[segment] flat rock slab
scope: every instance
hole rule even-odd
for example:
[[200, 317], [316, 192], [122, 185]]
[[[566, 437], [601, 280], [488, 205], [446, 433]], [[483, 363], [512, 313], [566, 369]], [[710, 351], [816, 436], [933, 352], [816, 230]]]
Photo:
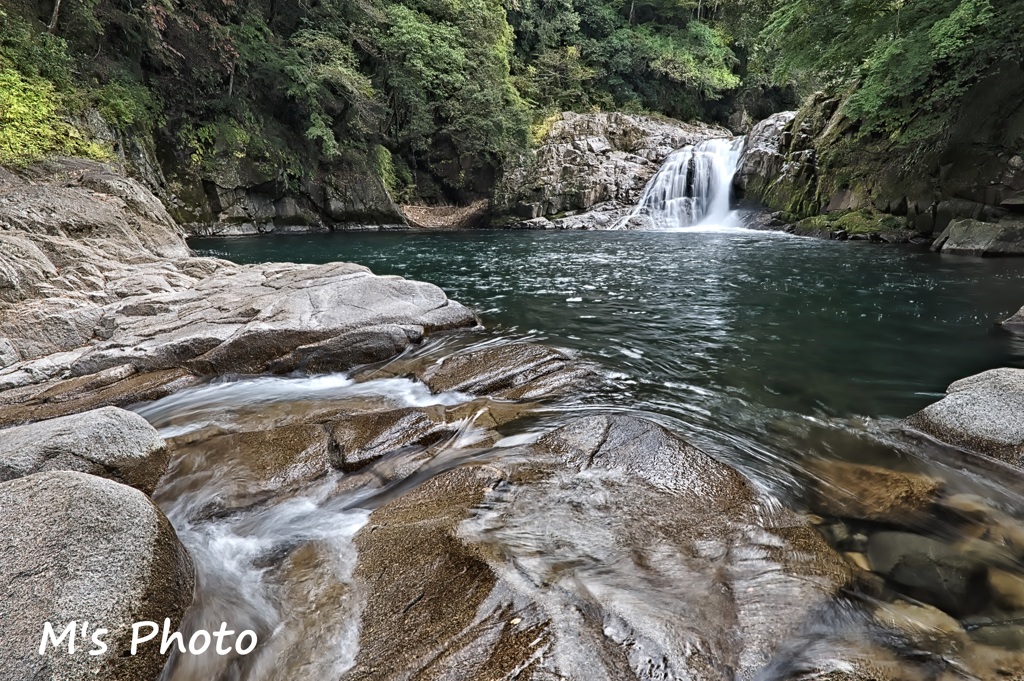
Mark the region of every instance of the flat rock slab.
[[906, 424], [940, 440], [985, 454], [1020, 467], [1024, 453], [1024, 369], [999, 368], [960, 380], [950, 385], [944, 398], [908, 418]]
[[0, 481], [10, 480], [42, 471], [66, 470], [78, 471], [112, 479], [151, 494], [167, 467], [169, 456], [164, 441], [150, 424], [138, 414], [113, 407], [106, 407], [97, 410], [0, 430]]
[[[143, 493], [118, 483], [79, 472], [43, 472], [0, 484], [0, 632], [5, 651], [0, 656], [0, 679], [102, 679], [106, 681], [134, 681], [157, 678], [166, 660], [156, 645], [142, 646], [134, 657], [129, 653], [133, 622], [171, 620], [175, 628], [192, 600], [194, 584], [193, 564], [168, 521]], [[91, 644], [88, 638], [77, 640], [76, 654], [50, 648], [45, 655], [38, 654], [45, 622], [51, 622], [59, 633], [72, 621], [89, 623], [89, 636], [97, 626], [110, 630], [102, 639], [108, 646], [107, 653], [90, 657]]]

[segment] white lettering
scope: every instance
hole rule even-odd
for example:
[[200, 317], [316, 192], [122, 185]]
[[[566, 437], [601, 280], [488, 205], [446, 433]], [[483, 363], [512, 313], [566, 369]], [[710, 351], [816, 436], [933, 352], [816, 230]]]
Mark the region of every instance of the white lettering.
[[[194, 655], [198, 655], [204, 653], [209, 648], [211, 641], [210, 633], [201, 629], [194, 632], [189, 642], [189, 652]], [[198, 650], [195, 645], [196, 639], [201, 636], [205, 638], [205, 643]]]
[[222, 622], [221, 627], [213, 635], [216, 640], [216, 651], [218, 655], [228, 655], [231, 651], [230, 647], [223, 648], [221, 644], [225, 636], [234, 635], [234, 630], [228, 630], [226, 623]]
[[176, 631], [168, 637], [171, 625], [171, 620], [165, 617], [160, 652], [162, 655], [167, 654], [167, 650], [173, 645], [177, 645], [178, 651], [184, 654], [186, 650], [182, 633]]
[[91, 639], [93, 644], [96, 648], [88, 652], [90, 656], [95, 656], [105, 654], [108, 648], [108, 647], [101, 639], [101, 637], [107, 634], [108, 630], [104, 628], [99, 628], [93, 632]]
[[65, 638], [69, 638], [68, 647], [68, 654], [74, 654], [75, 650], [75, 634], [77, 627], [77, 621], [72, 621], [64, 630], [58, 638], [51, 622], [44, 622], [43, 634], [41, 644], [39, 650], [40, 655], [45, 654], [48, 638], [54, 648], [59, 648]]
[[[239, 634], [235, 644], [235, 651], [240, 655], [246, 655], [251, 652], [256, 647], [257, 639], [255, 632], [248, 630], [244, 630]], [[248, 635], [252, 639], [251, 644], [248, 648], [243, 650], [242, 639]]]
[[[133, 632], [130, 653], [133, 656], [137, 654], [138, 645], [153, 639], [159, 632], [159, 626], [156, 622], [146, 621], [134, 623], [132, 629]], [[151, 633], [143, 638], [139, 638], [139, 630], [145, 626], [151, 627]]]

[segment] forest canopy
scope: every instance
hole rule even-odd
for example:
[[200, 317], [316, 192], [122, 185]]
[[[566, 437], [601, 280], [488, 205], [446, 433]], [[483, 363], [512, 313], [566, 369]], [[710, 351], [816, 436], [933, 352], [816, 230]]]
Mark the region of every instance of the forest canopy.
[[460, 197], [484, 192], [506, 158], [528, 146], [531, 127], [558, 111], [618, 110], [718, 120], [768, 97], [770, 109], [796, 104], [791, 93], [822, 87], [849, 94], [846, 112], [862, 122], [865, 133], [913, 140], [941, 133], [954, 104], [975, 80], [1003, 60], [1020, 60], [1024, 4], [1007, 0], [451, 0], [11, 0], [0, 13], [0, 163], [22, 163], [47, 153], [102, 155], [102, 150], [74, 132], [75, 117], [93, 107], [117, 128], [151, 131], [179, 164], [204, 169], [241, 153], [255, 163], [283, 169], [291, 181], [299, 181], [318, 167], [355, 157], [371, 159], [395, 196]]

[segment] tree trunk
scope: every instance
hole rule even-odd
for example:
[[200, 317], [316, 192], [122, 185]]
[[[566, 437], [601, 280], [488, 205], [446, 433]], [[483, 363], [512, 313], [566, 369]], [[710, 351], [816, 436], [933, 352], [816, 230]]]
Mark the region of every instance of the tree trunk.
[[58, 20], [61, 3], [62, 0], [55, 0], [55, 4], [51, 18], [48, 27], [48, 33], [52, 34], [55, 32]]

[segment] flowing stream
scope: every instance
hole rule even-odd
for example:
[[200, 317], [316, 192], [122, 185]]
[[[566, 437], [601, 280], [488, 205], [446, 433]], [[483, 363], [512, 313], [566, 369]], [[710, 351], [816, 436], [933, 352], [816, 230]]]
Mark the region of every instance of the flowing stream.
[[[139, 409], [163, 434], [177, 438], [179, 452], [156, 497], [198, 562], [201, 600], [191, 625], [215, 628], [223, 619], [256, 631], [269, 642], [248, 659], [178, 660], [171, 679], [296, 679], [290, 657], [301, 661], [302, 678], [336, 678], [353, 665], [360, 643], [356, 621], [365, 597], [348, 587], [357, 553], [352, 539], [374, 509], [440, 471], [492, 459], [582, 411], [639, 413], [654, 418], [720, 460], [735, 466], [757, 485], [800, 506], [803, 464], [814, 455], [926, 471], [940, 470], [957, 490], [983, 495], [1015, 514], [1024, 508], [1019, 482], [965, 464], [954, 452], [901, 431], [899, 420], [939, 398], [952, 380], [998, 366], [1024, 366], [1024, 342], [996, 331], [993, 323], [1020, 308], [1024, 261], [945, 257], [903, 247], [817, 240], [733, 228], [728, 184], [740, 151], [737, 141], [717, 140], [675, 153], [648, 187], [638, 210], [666, 228], [646, 231], [339, 234], [194, 240], [196, 251], [237, 261], [360, 262], [377, 272], [430, 281], [480, 313], [487, 331], [429, 341], [416, 354], [441, 357], [456, 347], [496, 345], [524, 339], [565, 348], [601, 366], [610, 380], [605, 389], [549, 406], [498, 443], [473, 449], [482, 432], [469, 415], [437, 450], [402, 450], [359, 473], [337, 473], [297, 487], [261, 475], [259, 435], [245, 451], [216, 444], [224, 432], [287, 426], [295, 415], [340, 408], [356, 413], [374, 406], [469, 406], [474, 397], [456, 392], [433, 394], [415, 380], [391, 377], [355, 382], [347, 375], [232, 378], [181, 393]], [[591, 497], [563, 488], [525, 508], [519, 503], [516, 535], [488, 534], [508, 552], [526, 546], [539, 553], [585, 547], [589, 535], [613, 520], [601, 492], [607, 481], [592, 480]], [[617, 594], [651, 621], [672, 621], [674, 608], [694, 597], [619, 570], [609, 557], [588, 588]], [[341, 588], [346, 606], [328, 617], [307, 613], [321, 591]], [[501, 526], [497, 505], [481, 512], [477, 527]], [[312, 581], [307, 563], [331, 566], [332, 580]], [[288, 554], [289, 547], [312, 540], [317, 556]], [[469, 454], [445, 458], [455, 443]], [[289, 591], [297, 583], [307, 590], [299, 598]]]

